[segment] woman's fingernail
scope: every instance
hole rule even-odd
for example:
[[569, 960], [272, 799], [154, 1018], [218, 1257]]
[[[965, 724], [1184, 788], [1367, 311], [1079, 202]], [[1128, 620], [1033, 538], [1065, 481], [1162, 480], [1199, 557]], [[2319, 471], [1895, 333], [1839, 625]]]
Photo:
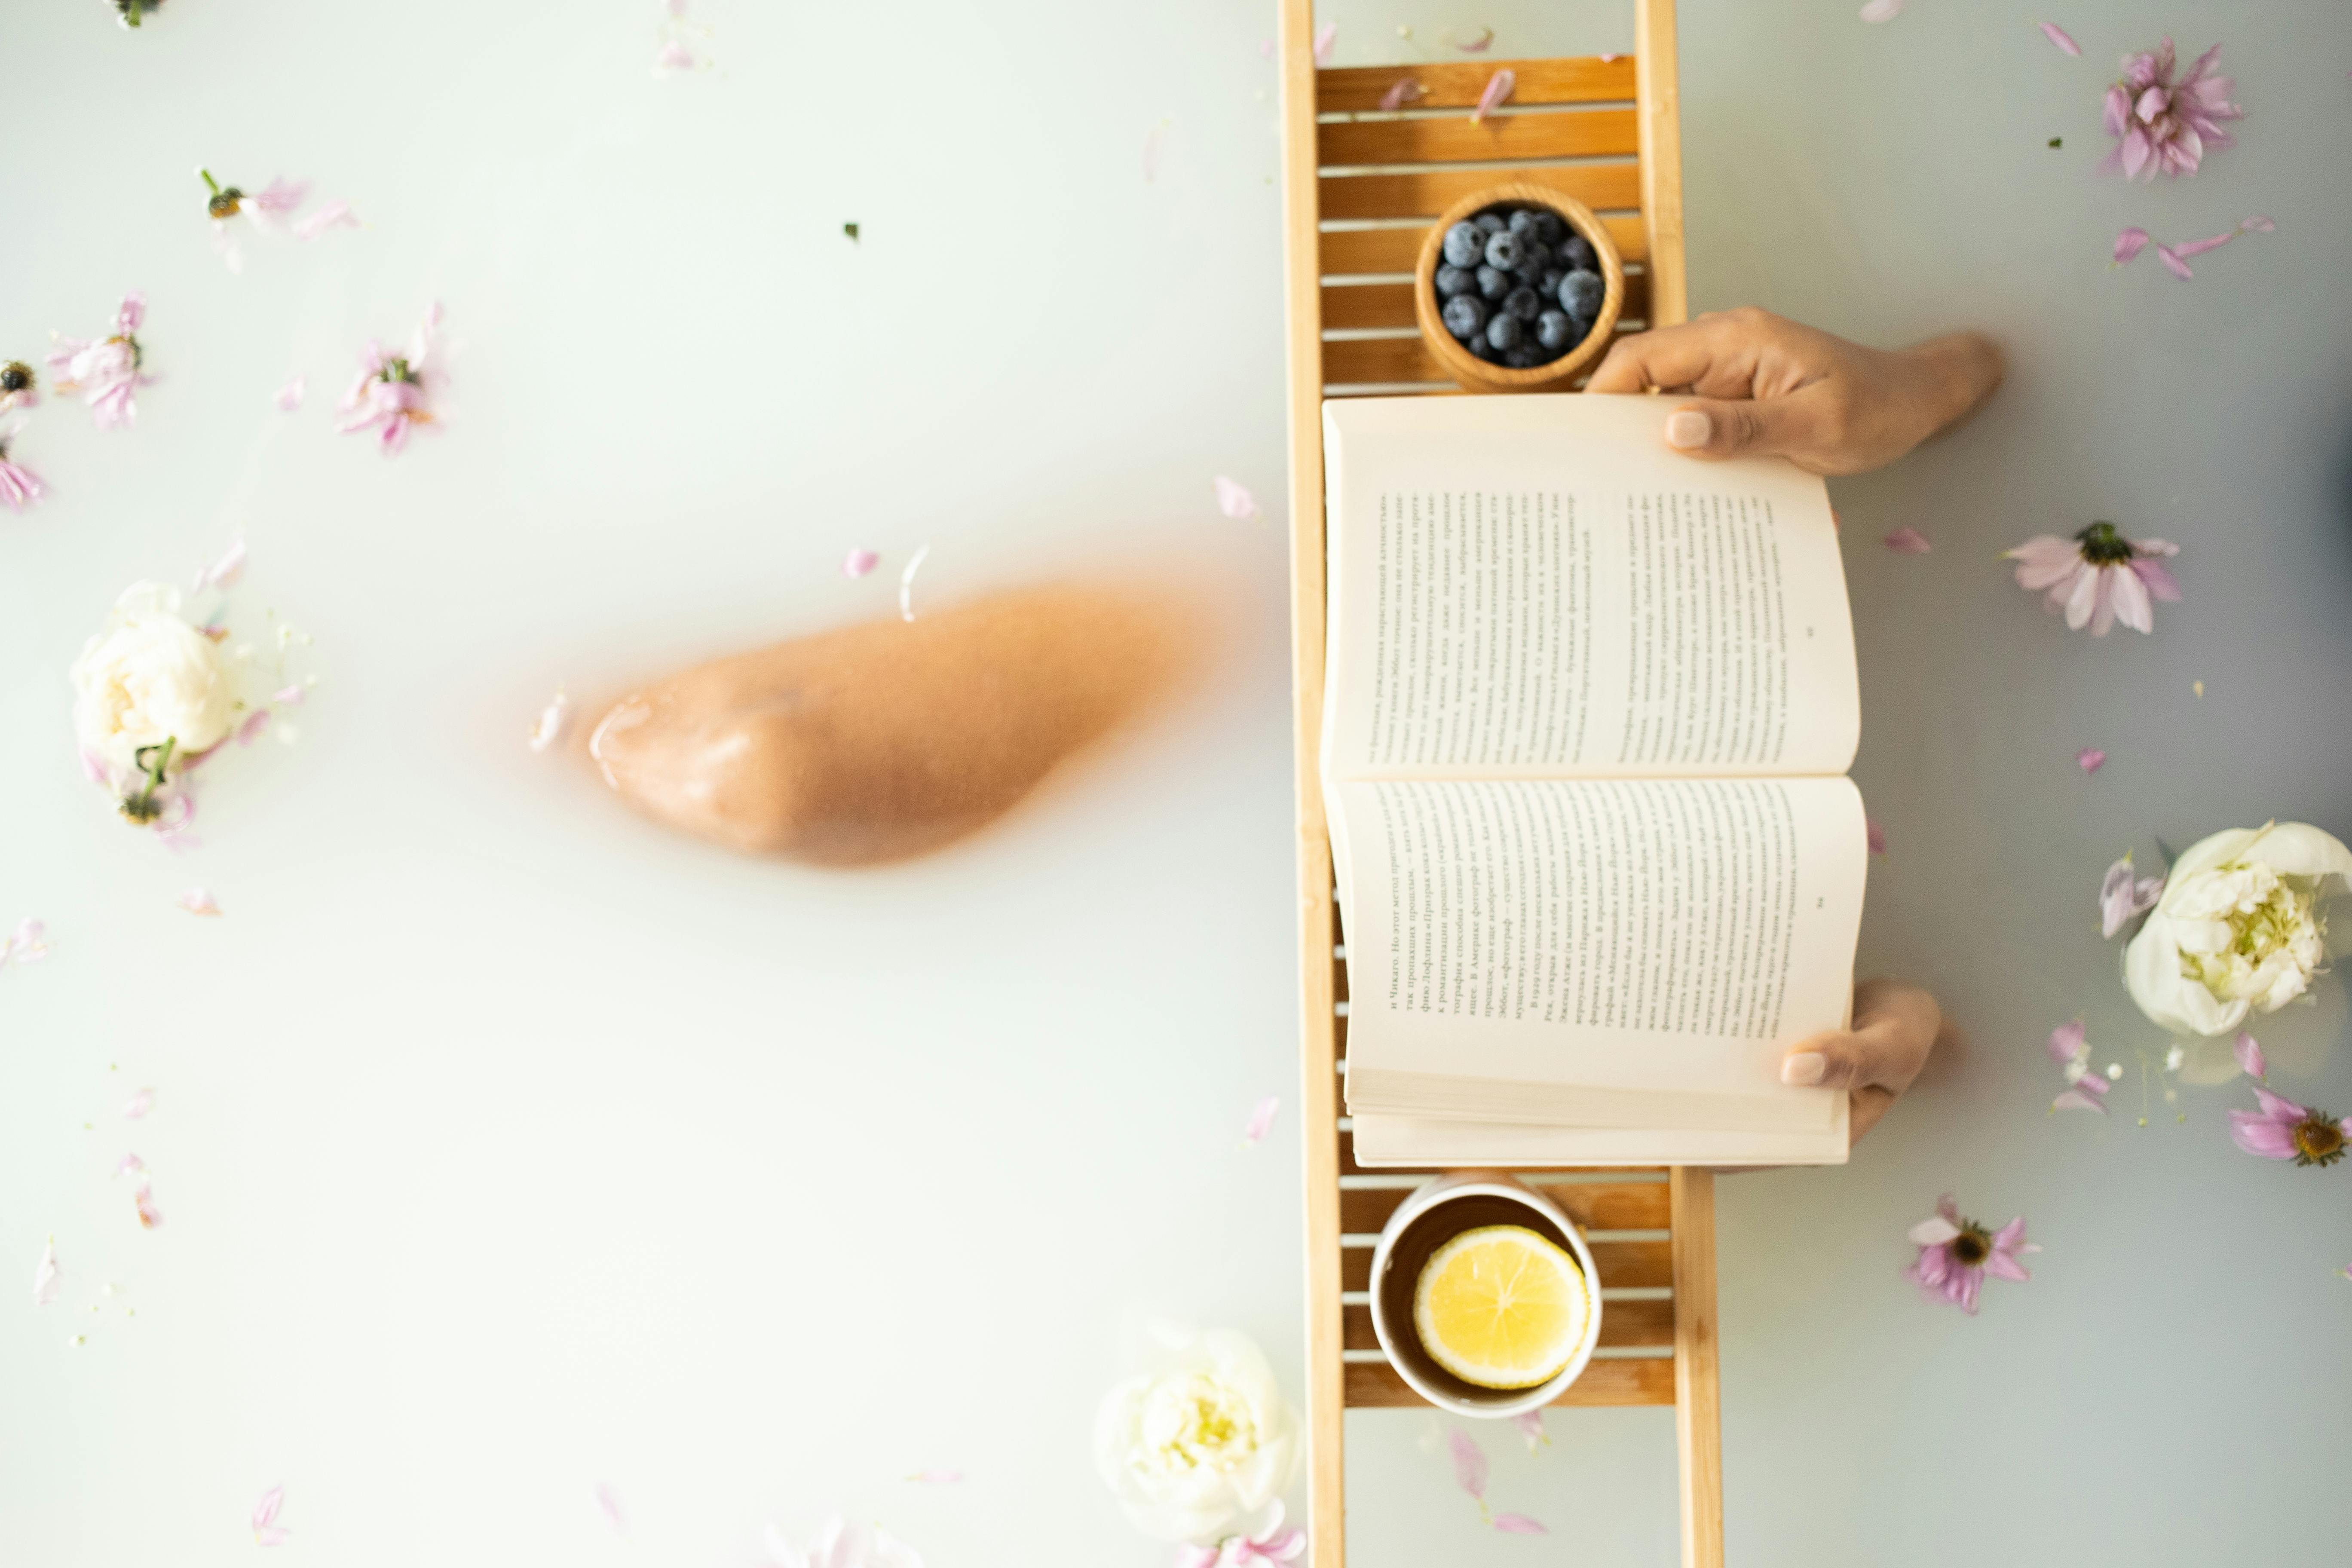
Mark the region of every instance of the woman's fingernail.
[[1821, 1082], [1825, 1076], [1827, 1064], [1825, 1056], [1818, 1053], [1803, 1052], [1785, 1057], [1780, 1070], [1781, 1080], [1787, 1085], [1800, 1087], [1812, 1086]]
[[1683, 449], [1705, 447], [1711, 436], [1712, 426], [1710, 417], [1704, 412], [1687, 409], [1675, 412], [1670, 416], [1665, 427], [1666, 441], [1673, 447]]

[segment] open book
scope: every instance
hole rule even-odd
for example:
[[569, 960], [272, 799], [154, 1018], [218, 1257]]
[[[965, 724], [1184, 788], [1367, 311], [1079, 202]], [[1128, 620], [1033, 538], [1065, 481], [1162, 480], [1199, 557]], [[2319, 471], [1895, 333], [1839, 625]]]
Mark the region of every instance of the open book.
[[1779, 458], [1700, 463], [1664, 449], [1656, 399], [1564, 395], [1330, 400], [1325, 404], [1329, 625], [1321, 773], [1347, 942], [1349, 991], [1345, 1092], [1360, 1164], [1839, 1163], [1847, 1153], [1846, 1096], [1780, 1084], [1780, 1058], [1800, 1037], [1846, 1024], [1868, 857], [1862, 802], [1845, 773], [1858, 742], [1859, 702], [1851, 619], [1825, 485]]

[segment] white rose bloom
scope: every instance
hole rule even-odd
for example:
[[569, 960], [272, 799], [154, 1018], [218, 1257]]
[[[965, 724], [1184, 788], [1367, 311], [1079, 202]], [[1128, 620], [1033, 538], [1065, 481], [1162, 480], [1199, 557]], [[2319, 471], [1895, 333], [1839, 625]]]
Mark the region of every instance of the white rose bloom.
[[2308, 824], [2285, 824], [2215, 834], [2188, 849], [2171, 869], [2162, 897], [2125, 953], [2126, 987], [2147, 1016], [2179, 1034], [2216, 1037], [2235, 1032], [2252, 1012], [2272, 1013], [2305, 994], [2314, 975], [2325, 972], [2325, 922], [2317, 908], [2320, 899], [2352, 889], [2352, 847]]
[[115, 605], [105, 628], [89, 641], [69, 674], [77, 694], [75, 722], [79, 743], [119, 780], [138, 771], [133, 757], [138, 750], [175, 739], [174, 761], [204, 752], [228, 736], [236, 709], [236, 681], [220, 647], [180, 616], [178, 590], [142, 581], [127, 589]]
[[1260, 1510], [1289, 1485], [1300, 1457], [1298, 1414], [1283, 1397], [1269, 1363], [1255, 1342], [1238, 1332], [1220, 1331], [1187, 1336], [1173, 1346], [1177, 1363], [1168, 1371], [1137, 1376], [1112, 1388], [1100, 1407], [1095, 1430], [1097, 1468], [1137, 1529], [1159, 1540], [1209, 1542], [1237, 1520]]

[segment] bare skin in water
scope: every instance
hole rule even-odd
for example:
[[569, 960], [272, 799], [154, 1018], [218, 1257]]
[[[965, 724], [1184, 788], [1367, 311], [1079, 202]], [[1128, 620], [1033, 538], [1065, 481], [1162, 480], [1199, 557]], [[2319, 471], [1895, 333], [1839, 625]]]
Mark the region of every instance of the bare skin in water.
[[733, 849], [849, 867], [907, 858], [953, 842], [1003, 816], [1064, 762], [1171, 697], [1195, 668], [1206, 627], [1190, 599], [1134, 589], [1064, 585], [1012, 591], [920, 616], [855, 625], [704, 664], [624, 696], [593, 727], [588, 748], [610, 786], [639, 812]]

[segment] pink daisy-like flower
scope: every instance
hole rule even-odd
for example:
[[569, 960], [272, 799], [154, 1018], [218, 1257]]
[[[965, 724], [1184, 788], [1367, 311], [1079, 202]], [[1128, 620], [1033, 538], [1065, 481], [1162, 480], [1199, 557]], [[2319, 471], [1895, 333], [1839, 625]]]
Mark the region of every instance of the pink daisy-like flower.
[[2021, 1254], [2040, 1251], [2038, 1245], [2023, 1242], [2025, 1224], [2021, 1215], [1994, 1233], [1959, 1215], [1950, 1194], [1938, 1200], [1937, 1215], [1910, 1228], [1907, 1238], [1920, 1249], [1915, 1264], [1905, 1272], [1931, 1298], [1949, 1301], [1974, 1316], [1983, 1279], [1988, 1273], [2020, 1283], [2031, 1278], [2017, 1259]]
[[2298, 1166], [2330, 1166], [2346, 1157], [2346, 1135], [2340, 1120], [2323, 1111], [2305, 1108], [2256, 1085], [2253, 1090], [2261, 1106], [2260, 1111], [2231, 1110], [2231, 1135], [2238, 1147], [2250, 1153], [2268, 1159], [2291, 1160]]
[[38, 393], [36, 375], [32, 367], [20, 361], [12, 360], [0, 364], [0, 413], [20, 407], [28, 408], [38, 405]]
[[8, 459], [9, 443], [18, 432], [12, 430], [0, 434], [0, 502], [17, 513], [39, 499], [44, 492], [43, 483], [33, 472]]
[[96, 341], [60, 337], [47, 358], [54, 389], [60, 394], [81, 394], [92, 412], [95, 424], [101, 429], [134, 423], [136, 389], [153, 379], [142, 374], [143, 350], [135, 334], [143, 319], [146, 300], [142, 292], [131, 291], [119, 303], [112, 335]]
[[338, 406], [344, 416], [336, 428], [343, 434], [373, 429], [385, 456], [398, 453], [405, 445], [411, 426], [433, 423], [436, 416], [430, 402], [444, 383], [440, 370], [428, 363], [433, 337], [443, 318], [438, 302], [431, 306], [416, 330], [404, 354], [389, 353], [381, 343], [372, 339], [362, 354], [361, 373]]
[[2111, 522], [2095, 521], [2071, 539], [2039, 535], [2003, 553], [2019, 563], [2014, 571], [2019, 586], [2045, 594], [2045, 605], [2054, 613], [2063, 608], [2069, 628], [2081, 629], [2087, 622], [2094, 636], [2105, 636], [2116, 621], [2143, 633], [2152, 632], [2152, 600], [2179, 602], [2179, 589], [2161, 559], [2179, 554], [2179, 546], [2161, 540], [2135, 541], [2123, 536]]
[[2185, 76], [2175, 81], [2176, 59], [2173, 41], [2167, 36], [2158, 50], [2124, 57], [2121, 79], [2107, 89], [2104, 111], [2105, 131], [2118, 142], [2101, 167], [2120, 170], [2126, 178], [2154, 179], [2158, 173], [2172, 176], [2197, 174], [2205, 151], [2234, 145], [2221, 122], [2244, 117], [2243, 108], [2230, 100], [2232, 79], [2216, 73], [2221, 45], [2217, 44], [2199, 58]]

